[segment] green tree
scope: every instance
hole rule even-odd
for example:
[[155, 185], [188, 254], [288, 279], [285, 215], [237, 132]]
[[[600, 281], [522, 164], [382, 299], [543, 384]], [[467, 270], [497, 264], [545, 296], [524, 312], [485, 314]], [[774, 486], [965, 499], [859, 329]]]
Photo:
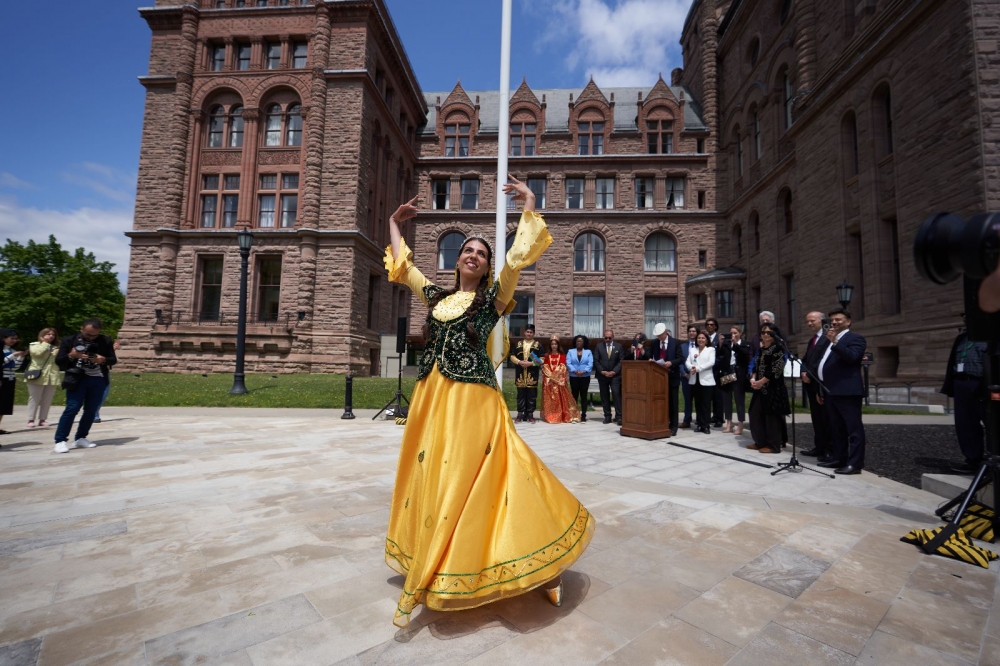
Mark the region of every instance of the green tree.
[[0, 300], [0, 327], [16, 328], [25, 342], [35, 341], [38, 331], [46, 327], [56, 327], [61, 337], [79, 329], [83, 321], [92, 317], [101, 318], [103, 325], [103, 333], [115, 337], [123, 321], [125, 297], [120, 289], [113, 262], [98, 262], [92, 254], [79, 247], [72, 253], [62, 249], [55, 237], [50, 235], [47, 244], [28, 241], [26, 245], [8, 239], [0, 251], [0, 281], [5, 295]]

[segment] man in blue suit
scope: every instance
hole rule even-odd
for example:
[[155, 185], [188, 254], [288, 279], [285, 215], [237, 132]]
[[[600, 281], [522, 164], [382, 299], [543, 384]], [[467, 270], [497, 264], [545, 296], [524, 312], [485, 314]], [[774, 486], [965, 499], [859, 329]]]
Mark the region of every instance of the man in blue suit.
[[679, 399], [678, 392], [680, 388], [680, 372], [685, 363], [680, 353], [680, 345], [676, 338], [670, 337], [666, 325], [658, 322], [653, 329], [654, 337], [650, 349], [650, 359], [668, 369], [669, 375], [668, 409], [669, 413], [669, 423], [672, 436], [676, 436], [678, 428]]
[[859, 474], [864, 467], [865, 447], [865, 434], [862, 419], [862, 403], [864, 392], [861, 369], [867, 342], [864, 337], [850, 331], [850, 314], [841, 308], [828, 313], [830, 328], [827, 334], [830, 344], [819, 362], [817, 374], [827, 390], [819, 401], [826, 407], [831, 433], [831, 452], [828, 460], [819, 463], [821, 467], [834, 468], [837, 474]]

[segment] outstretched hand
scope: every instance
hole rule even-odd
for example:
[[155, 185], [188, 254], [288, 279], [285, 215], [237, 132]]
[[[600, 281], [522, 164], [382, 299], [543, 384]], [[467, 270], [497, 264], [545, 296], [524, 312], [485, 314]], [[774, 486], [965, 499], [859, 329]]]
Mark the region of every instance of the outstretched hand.
[[414, 197], [413, 199], [399, 206], [390, 218], [398, 224], [402, 224], [409, 220], [414, 218], [418, 215], [419, 211], [415, 204], [416, 204], [418, 197]]
[[520, 181], [512, 175], [508, 173], [508, 178], [510, 182], [504, 184], [502, 188], [503, 193], [507, 195], [512, 195], [516, 201], [524, 201], [524, 211], [534, 211], [535, 195], [526, 184]]

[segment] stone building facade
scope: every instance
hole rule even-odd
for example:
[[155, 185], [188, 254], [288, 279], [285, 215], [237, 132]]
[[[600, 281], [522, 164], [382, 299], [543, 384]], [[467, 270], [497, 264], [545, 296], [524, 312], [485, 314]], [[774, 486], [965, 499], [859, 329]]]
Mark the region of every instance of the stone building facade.
[[[868, 338], [877, 378], [918, 382], [939, 377], [962, 307], [959, 288], [935, 288], [917, 278], [910, 250], [918, 223], [935, 209], [969, 214], [1000, 204], [1000, 143], [991, 121], [997, 110], [1000, 12], [990, 0], [945, 3], [923, 0], [694, 0], [681, 38], [684, 66], [645, 87], [540, 90], [523, 83], [511, 94], [511, 171], [534, 188], [555, 241], [533, 269], [523, 272], [511, 325], [515, 337], [530, 320], [545, 335], [595, 334], [610, 326], [622, 340], [665, 320], [675, 331], [713, 315], [725, 323], [752, 320], [759, 309], [774, 310], [794, 345], [805, 345], [800, 323], [806, 311], [836, 306], [835, 286], [845, 279], [855, 285], [853, 326]], [[498, 187], [495, 173], [499, 100], [497, 91], [421, 91], [382, 0], [157, 0], [155, 8], [140, 10], [153, 32], [146, 107], [122, 357], [129, 367], [173, 371], [229, 370], [232, 366], [239, 267], [235, 229], [252, 229], [248, 371], [375, 371], [382, 333], [394, 332], [396, 318], [410, 313], [409, 338], [418, 343], [426, 310], [385, 278], [381, 258], [388, 234], [386, 219], [398, 203], [417, 194], [423, 211], [408, 233], [418, 267], [437, 282], [450, 283], [456, 245], [470, 232], [492, 238]], [[510, 208], [507, 233], [513, 232], [519, 213]]]

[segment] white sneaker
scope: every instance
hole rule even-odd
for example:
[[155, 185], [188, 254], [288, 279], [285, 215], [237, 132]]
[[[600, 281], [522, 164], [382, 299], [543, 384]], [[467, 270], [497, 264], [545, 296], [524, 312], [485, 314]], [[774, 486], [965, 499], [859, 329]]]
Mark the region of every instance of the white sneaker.
[[64, 440], [55, 444], [54, 451], [56, 453], [67, 453], [69, 450], [68, 446], [68, 442]]
[[96, 444], [92, 442], [85, 438], [80, 438], [76, 440], [75, 439], [74, 448], [93, 448], [97, 446]]

